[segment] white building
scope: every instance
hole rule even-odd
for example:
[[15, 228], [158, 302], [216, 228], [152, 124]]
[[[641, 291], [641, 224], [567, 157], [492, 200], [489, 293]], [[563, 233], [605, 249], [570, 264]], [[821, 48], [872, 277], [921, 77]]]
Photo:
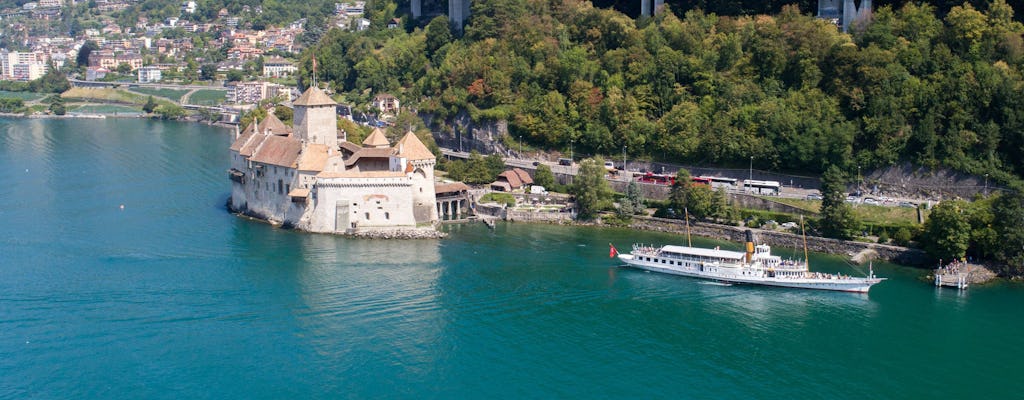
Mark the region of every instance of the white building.
[[150, 83], [159, 82], [162, 78], [162, 72], [158, 67], [154, 66], [145, 66], [137, 70], [139, 83]]
[[272, 57], [264, 61], [263, 72], [263, 76], [268, 77], [286, 77], [291, 75], [297, 71], [296, 66], [291, 61], [278, 57]]
[[181, 12], [191, 14], [196, 12], [197, 8], [197, 3], [194, 1], [184, 1], [181, 6]]
[[45, 74], [47, 57], [45, 53], [37, 51], [35, 52], [24, 52], [0, 50], [0, 79], [11, 80], [33, 80], [38, 78]]
[[383, 231], [423, 229], [433, 232], [433, 225], [438, 219], [433, 174], [436, 158], [412, 132], [406, 134], [392, 146], [381, 130], [376, 130], [359, 145], [347, 142], [344, 132], [336, 129], [335, 102], [317, 88], [309, 88], [294, 103], [294, 131], [290, 132], [272, 115], [262, 122], [250, 124], [230, 147], [232, 168], [228, 171], [232, 182], [231, 208], [236, 211], [275, 223], [315, 232], [354, 234]]
[[230, 103], [243, 104], [254, 104], [266, 99], [277, 97], [281, 97], [290, 100], [290, 88], [283, 85], [266, 82], [255, 81], [251, 82], [240, 82], [228, 88], [226, 100]]

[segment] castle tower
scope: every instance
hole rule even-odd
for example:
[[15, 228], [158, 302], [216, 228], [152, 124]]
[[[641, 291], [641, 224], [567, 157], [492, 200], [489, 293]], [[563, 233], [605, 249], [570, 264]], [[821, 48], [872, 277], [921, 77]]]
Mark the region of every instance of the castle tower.
[[413, 211], [417, 223], [423, 223], [434, 222], [438, 220], [434, 182], [434, 167], [436, 163], [436, 157], [418, 138], [413, 132], [409, 131], [395, 144], [396, 156], [404, 160], [406, 173], [412, 181]]
[[335, 109], [336, 103], [320, 89], [315, 87], [310, 87], [293, 103], [294, 109], [294, 134], [298, 139], [308, 143], [314, 143], [326, 145], [330, 149], [338, 149], [337, 132], [337, 122]]
[[386, 148], [390, 147], [390, 143], [380, 128], [374, 128], [370, 135], [361, 143], [364, 148]]

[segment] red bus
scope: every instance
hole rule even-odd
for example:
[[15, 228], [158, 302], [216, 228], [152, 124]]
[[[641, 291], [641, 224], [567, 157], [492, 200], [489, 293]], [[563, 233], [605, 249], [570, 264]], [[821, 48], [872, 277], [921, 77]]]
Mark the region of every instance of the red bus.
[[706, 186], [710, 187], [711, 185], [711, 178], [695, 176], [691, 178], [692, 183]]
[[638, 176], [637, 179], [640, 182], [645, 183], [665, 185], [671, 185], [675, 183], [675, 176], [671, 175], [655, 174], [651, 172], [648, 172], [643, 175]]

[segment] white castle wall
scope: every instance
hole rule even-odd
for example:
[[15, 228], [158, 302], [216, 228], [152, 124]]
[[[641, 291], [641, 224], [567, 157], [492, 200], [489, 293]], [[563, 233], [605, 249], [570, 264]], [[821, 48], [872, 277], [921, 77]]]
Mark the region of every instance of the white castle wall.
[[244, 186], [234, 181], [232, 187], [232, 207], [247, 214], [266, 219], [274, 223], [297, 224], [305, 211], [302, 203], [293, 203], [287, 194], [298, 181], [298, 174], [295, 169], [257, 163], [252, 163], [253, 168], [238, 169], [246, 173]]
[[413, 212], [410, 178], [404, 176], [389, 178], [322, 178], [317, 180], [311, 198], [311, 214], [307, 224], [299, 227], [316, 232], [324, 232], [341, 233], [371, 229], [407, 227], [416, 227], [416, 222]]

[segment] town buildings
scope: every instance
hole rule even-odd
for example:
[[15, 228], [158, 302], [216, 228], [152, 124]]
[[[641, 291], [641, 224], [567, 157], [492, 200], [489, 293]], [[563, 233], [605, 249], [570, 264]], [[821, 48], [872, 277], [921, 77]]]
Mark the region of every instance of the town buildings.
[[147, 66], [139, 68], [137, 71], [138, 79], [138, 83], [155, 83], [160, 81], [162, 76], [162, 72], [158, 67], [154, 66]]

